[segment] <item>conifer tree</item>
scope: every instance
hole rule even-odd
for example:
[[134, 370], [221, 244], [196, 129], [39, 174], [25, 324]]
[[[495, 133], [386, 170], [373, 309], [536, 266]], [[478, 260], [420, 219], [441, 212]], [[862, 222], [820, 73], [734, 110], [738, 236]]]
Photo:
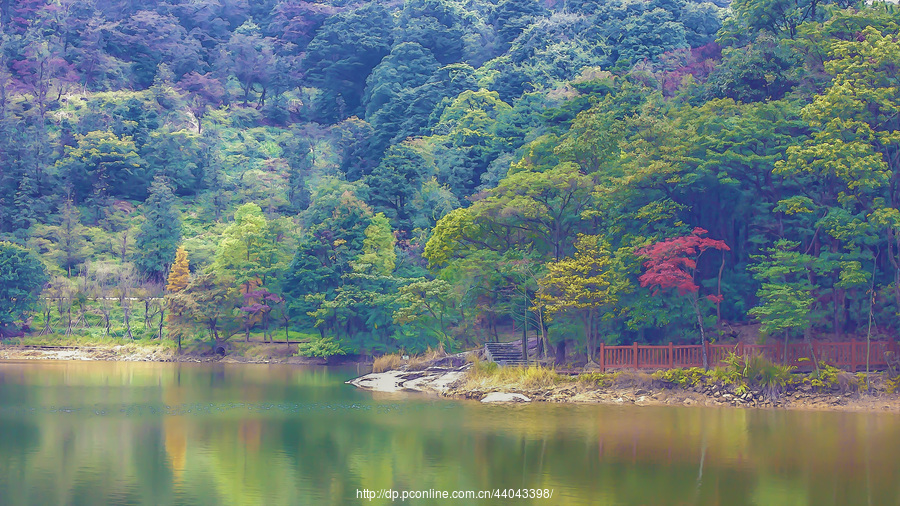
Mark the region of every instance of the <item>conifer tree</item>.
[[159, 280], [165, 279], [166, 271], [178, 245], [181, 240], [181, 219], [176, 208], [176, 198], [166, 180], [158, 175], [150, 186], [150, 194], [144, 204], [143, 210], [146, 220], [141, 226], [136, 239], [136, 244], [138, 252], [135, 264], [143, 273]]
[[183, 246], [179, 246], [176, 252], [175, 259], [168, 276], [166, 290], [173, 293], [181, 291], [187, 286], [189, 279], [189, 261], [187, 252]]
[[[179, 246], [176, 252], [174, 261], [170, 270], [167, 281], [166, 290], [171, 294], [175, 294], [184, 290], [189, 285], [189, 261], [187, 252], [183, 246]], [[180, 355], [182, 351], [182, 343], [183, 325], [179, 325], [183, 319], [182, 311], [177, 311], [177, 303], [173, 311], [173, 298], [170, 294], [165, 297], [166, 302], [165, 307], [170, 310], [168, 315], [165, 321], [169, 322], [170, 333], [175, 339], [177, 343], [178, 354]], [[161, 314], [160, 319], [159, 337], [162, 338], [162, 328], [164, 319]]]

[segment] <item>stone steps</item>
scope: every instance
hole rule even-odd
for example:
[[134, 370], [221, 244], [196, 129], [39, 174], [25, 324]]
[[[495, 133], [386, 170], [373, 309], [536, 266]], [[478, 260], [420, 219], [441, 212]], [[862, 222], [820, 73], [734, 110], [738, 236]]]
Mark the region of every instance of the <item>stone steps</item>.
[[485, 343], [486, 356], [489, 360], [493, 361], [502, 366], [512, 366], [525, 365], [528, 363], [523, 360], [520, 343]]

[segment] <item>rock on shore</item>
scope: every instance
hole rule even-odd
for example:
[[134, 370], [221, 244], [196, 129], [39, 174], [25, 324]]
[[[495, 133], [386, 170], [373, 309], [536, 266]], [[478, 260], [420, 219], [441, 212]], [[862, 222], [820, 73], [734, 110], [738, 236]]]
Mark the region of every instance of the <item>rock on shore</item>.
[[466, 369], [454, 369], [432, 367], [423, 371], [410, 371], [394, 370], [377, 373], [371, 373], [346, 382], [362, 389], [379, 392], [420, 392], [446, 394], [454, 384], [466, 377]]
[[485, 403], [493, 403], [516, 402], [531, 402], [531, 399], [521, 394], [516, 393], [498, 392], [492, 392], [483, 397], [480, 402]]

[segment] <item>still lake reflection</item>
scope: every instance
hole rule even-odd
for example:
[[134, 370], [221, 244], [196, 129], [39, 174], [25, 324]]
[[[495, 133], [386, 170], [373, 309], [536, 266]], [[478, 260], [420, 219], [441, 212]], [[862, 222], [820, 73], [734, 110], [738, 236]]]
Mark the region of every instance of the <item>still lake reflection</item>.
[[[369, 394], [344, 384], [357, 370], [286, 366], [33, 361], [0, 363], [0, 504], [148, 504], [387, 504], [391, 501], [357, 499], [357, 489], [428, 490], [491, 490], [501, 488], [548, 488], [554, 490], [552, 499], [474, 501], [478, 504], [606, 505], [710, 504], [808, 505], [900, 504], [900, 419], [897, 415], [702, 408], [531, 404], [496, 406], [404, 395]], [[406, 504], [465, 504], [473, 501], [417, 500]]]

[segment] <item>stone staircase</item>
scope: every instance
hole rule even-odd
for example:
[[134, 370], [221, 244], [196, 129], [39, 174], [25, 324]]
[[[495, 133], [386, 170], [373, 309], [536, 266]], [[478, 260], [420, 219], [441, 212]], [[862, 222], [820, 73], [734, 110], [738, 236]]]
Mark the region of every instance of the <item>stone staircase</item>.
[[521, 349], [521, 342], [512, 342], [508, 343], [485, 343], [486, 358], [502, 366], [514, 366], [527, 365], [527, 362], [523, 360]]

